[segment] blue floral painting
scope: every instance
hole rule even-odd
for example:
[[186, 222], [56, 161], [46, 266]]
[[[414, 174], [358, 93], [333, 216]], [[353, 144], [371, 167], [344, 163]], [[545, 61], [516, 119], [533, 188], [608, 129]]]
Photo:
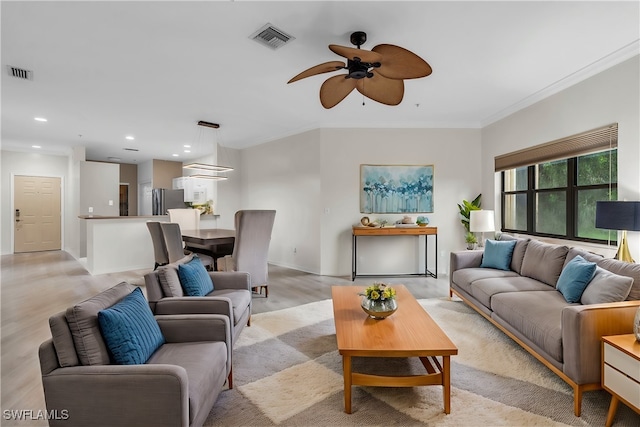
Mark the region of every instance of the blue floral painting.
[[433, 165], [361, 165], [360, 178], [360, 213], [433, 213]]

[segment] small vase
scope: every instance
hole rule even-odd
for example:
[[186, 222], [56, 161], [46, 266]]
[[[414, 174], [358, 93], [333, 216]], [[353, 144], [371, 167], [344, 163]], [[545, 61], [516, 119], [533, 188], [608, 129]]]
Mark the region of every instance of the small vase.
[[362, 309], [371, 317], [375, 319], [383, 319], [393, 314], [397, 309], [397, 303], [395, 299], [379, 300], [373, 300], [363, 297], [361, 305]]
[[635, 315], [634, 322], [634, 328], [633, 328], [636, 340], [640, 343], [640, 307], [638, 307], [638, 308]]

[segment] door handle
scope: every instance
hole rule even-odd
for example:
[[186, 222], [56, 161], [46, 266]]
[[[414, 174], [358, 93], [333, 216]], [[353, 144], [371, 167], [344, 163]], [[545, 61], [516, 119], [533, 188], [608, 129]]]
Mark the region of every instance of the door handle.
[[21, 221], [20, 218], [20, 209], [16, 209], [15, 212], [15, 220], [16, 222], [20, 222]]

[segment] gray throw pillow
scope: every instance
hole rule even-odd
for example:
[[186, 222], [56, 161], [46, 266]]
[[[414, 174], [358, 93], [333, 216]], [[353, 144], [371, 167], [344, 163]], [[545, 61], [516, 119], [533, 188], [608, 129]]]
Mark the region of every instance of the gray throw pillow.
[[193, 258], [195, 254], [190, 254], [173, 263], [158, 268], [158, 277], [163, 293], [165, 297], [184, 297], [184, 292], [179, 279], [178, 270], [178, 266], [181, 264], [190, 262]]
[[602, 268], [597, 267], [593, 278], [584, 291], [581, 297], [580, 301], [583, 305], [592, 304], [618, 302], [624, 301], [630, 292], [633, 281], [632, 277], [621, 276], [610, 272]]
[[616, 274], [633, 278], [633, 282], [631, 290], [626, 300], [640, 300], [640, 264], [630, 263], [614, 259], [609, 259], [607, 258], [597, 262], [598, 266]]

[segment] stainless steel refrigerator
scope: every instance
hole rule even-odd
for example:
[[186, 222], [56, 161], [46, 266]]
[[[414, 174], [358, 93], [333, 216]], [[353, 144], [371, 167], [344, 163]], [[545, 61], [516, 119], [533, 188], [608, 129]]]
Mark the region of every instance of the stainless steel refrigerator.
[[176, 190], [159, 188], [152, 189], [152, 215], [167, 215], [167, 209], [182, 208], [186, 208], [184, 200], [184, 190], [180, 189]]

